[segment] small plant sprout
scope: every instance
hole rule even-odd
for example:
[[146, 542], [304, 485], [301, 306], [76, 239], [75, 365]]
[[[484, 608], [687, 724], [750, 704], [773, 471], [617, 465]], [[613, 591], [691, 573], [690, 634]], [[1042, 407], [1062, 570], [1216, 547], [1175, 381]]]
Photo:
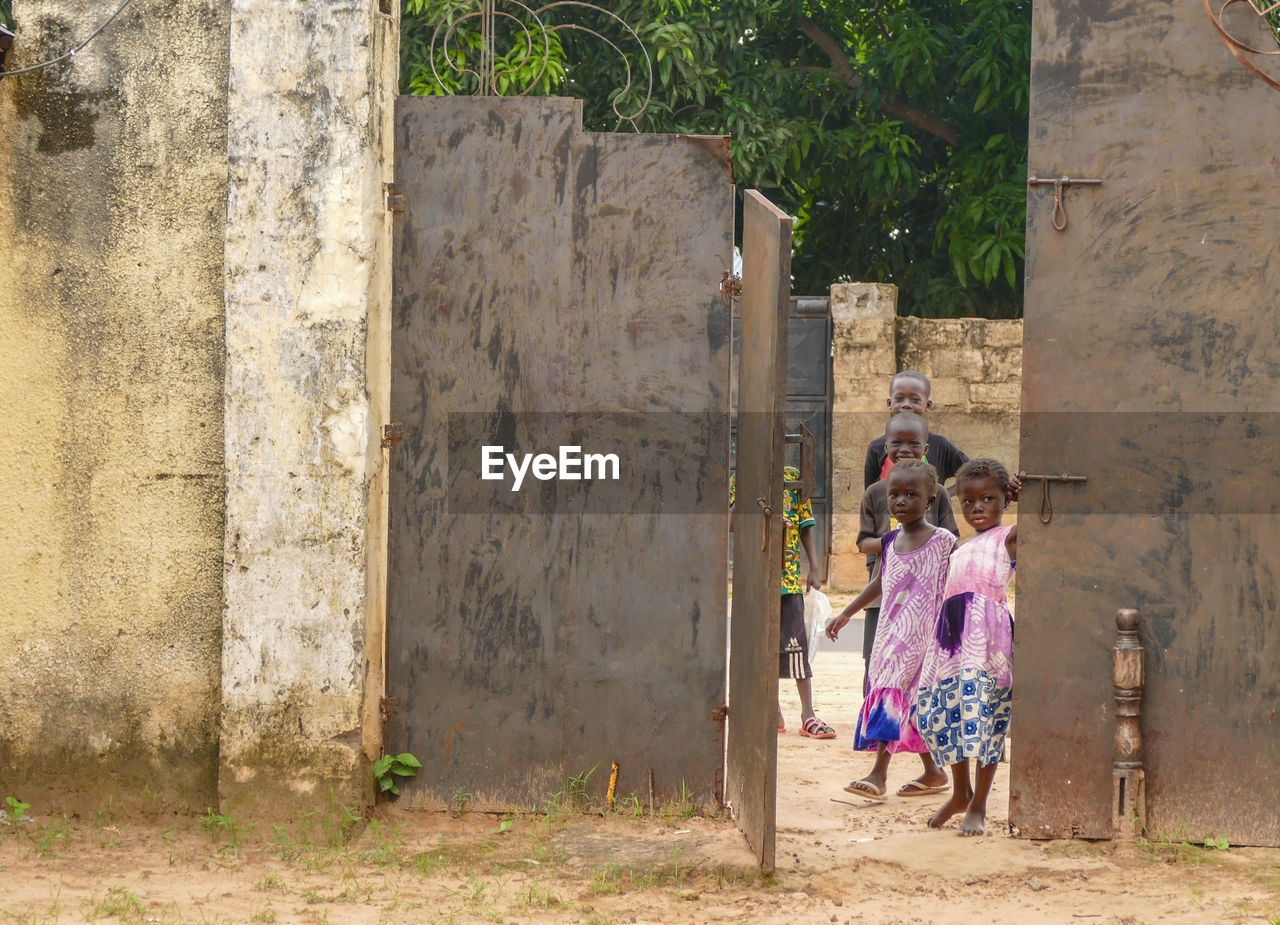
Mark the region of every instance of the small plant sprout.
[[473, 796], [464, 788], [459, 786], [455, 791], [452, 797], [452, 802], [454, 806], [453, 816], [459, 816], [465, 814], [468, 805]]
[[1, 821], [7, 821], [10, 826], [26, 819], [26, 812], [30, 807], [29, 803], [23, 802], [12, 796], [7, 796], [5, 800], [8, 809], [4, 811], [5, 819]]
[[399, 778], [413, 777], [421, 767], [421, 763], [413, 754], [406, 752], [396, 755], [387, 755], [380, 758], [373, 764], [373, 774], [379, 786], [379, 793], [389, 793], [396, 796], [400, 796]]

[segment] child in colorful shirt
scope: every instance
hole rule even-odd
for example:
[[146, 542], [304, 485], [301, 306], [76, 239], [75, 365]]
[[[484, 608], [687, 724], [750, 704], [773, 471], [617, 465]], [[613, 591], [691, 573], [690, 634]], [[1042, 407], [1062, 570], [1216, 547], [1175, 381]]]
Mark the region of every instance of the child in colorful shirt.
[[[814, 517], [809, 499], [801, 498], [798, 489], [789, 485], [784, 488], [784, 513], [785, 537], [781, 584], [779, 678], [795, 680], [801, 703], [801, 736], [819, 739], [836, 738], [835, 730], [816, 716], [812, 704], [812, 671], [809, 660], [808, 639], [804, 619], [804, 593], [808, 588], [821, 589], [821, 579], [813, 537]], [[795, 483], [801, 477], [797, 468], [784, 466], [784, 480]], [[730, 474], [730, 509], [736, 500], [736, 474]], [[785, 732], [785, 719], [778, 703], [778, 733]], [[801, 547], [808, 562], [807, 574], [801, 578]]]

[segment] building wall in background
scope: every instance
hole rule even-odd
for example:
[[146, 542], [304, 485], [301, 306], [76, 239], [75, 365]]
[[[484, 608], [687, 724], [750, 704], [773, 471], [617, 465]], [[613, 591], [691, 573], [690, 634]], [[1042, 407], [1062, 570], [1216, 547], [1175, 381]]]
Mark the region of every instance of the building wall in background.
[[[871, 440], [883, 434], [887, 416], [886, 400], [891, 377], [901, 369], [918, 369], [931, 379], [934, 407], [928, 416], [931, 431], [946, 436], [970, 457], [992, 456], [1013, 471], [1018, 467], [1020, 399], [1022, 372], [1022, 324], [1021, 320], [896, 318], [897, 289], [892, 284], [833, 284], [831, 294], [834, 325], [833, 377], [835, 385], [833, 416], [833, 531], [830, 582], [835, 589], [859, 589], [867, 583], [865, 558], [856, 548], [866, 449]], [[1016, 504], [1005, 520], [1017, 518]], [[968, 531], [956, 510], [963, 534]]]

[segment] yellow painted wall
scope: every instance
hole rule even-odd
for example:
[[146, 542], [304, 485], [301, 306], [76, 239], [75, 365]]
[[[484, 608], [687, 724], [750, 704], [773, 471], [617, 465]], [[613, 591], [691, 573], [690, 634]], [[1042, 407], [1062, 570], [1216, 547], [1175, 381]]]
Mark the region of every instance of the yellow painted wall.
[[[138, 1], [74, 60], [0, 82], [0, 457], [0, 793], [17, 793], [42, 812], [101, 800], [142, 798], [143, 787], [197, 810], [216, 799], [217, 727], [221, 698], [223, 501], [224, 239], [226, 207], [227, 10], [219, 0]], [[107, 15], [99, 5], [14, 0], [19, 33], [9, 68], [58, 54]]]

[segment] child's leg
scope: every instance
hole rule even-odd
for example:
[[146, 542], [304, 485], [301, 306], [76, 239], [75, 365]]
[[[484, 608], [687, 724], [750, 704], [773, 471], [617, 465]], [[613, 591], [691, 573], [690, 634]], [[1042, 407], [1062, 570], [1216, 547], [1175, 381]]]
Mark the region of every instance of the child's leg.
[[956, 763], [951, 766], [953, 784], [951, 797], [929, 820], [928, 825], [935, 828], [940, 827], [956, 814], [966, 810], [973, 796], [973, 791], [969, 782], [968, 759]]
[[974, 791], [965, 816], [960, 825], [960, 834], [965, 836], [982, 835], [985, 830], [985, 818], [987, 798], [999, 763], [994, 761], [990, 764], [979, 766], [976, 773]]
[[871, 772], [862, 778], [854, 781], [845, 787], [847, 791], [868, 796], [883, 798], [886, 792], [887, 769], [892, 756], [882, 742], [877, 749], [876, 759]]
[[812, 689], [811, 678], [804, 678], [802, 679], [796, 679], [797, 690], [799, 695], [801, 707], [801, 723], [815, 715], [812, 703]]

